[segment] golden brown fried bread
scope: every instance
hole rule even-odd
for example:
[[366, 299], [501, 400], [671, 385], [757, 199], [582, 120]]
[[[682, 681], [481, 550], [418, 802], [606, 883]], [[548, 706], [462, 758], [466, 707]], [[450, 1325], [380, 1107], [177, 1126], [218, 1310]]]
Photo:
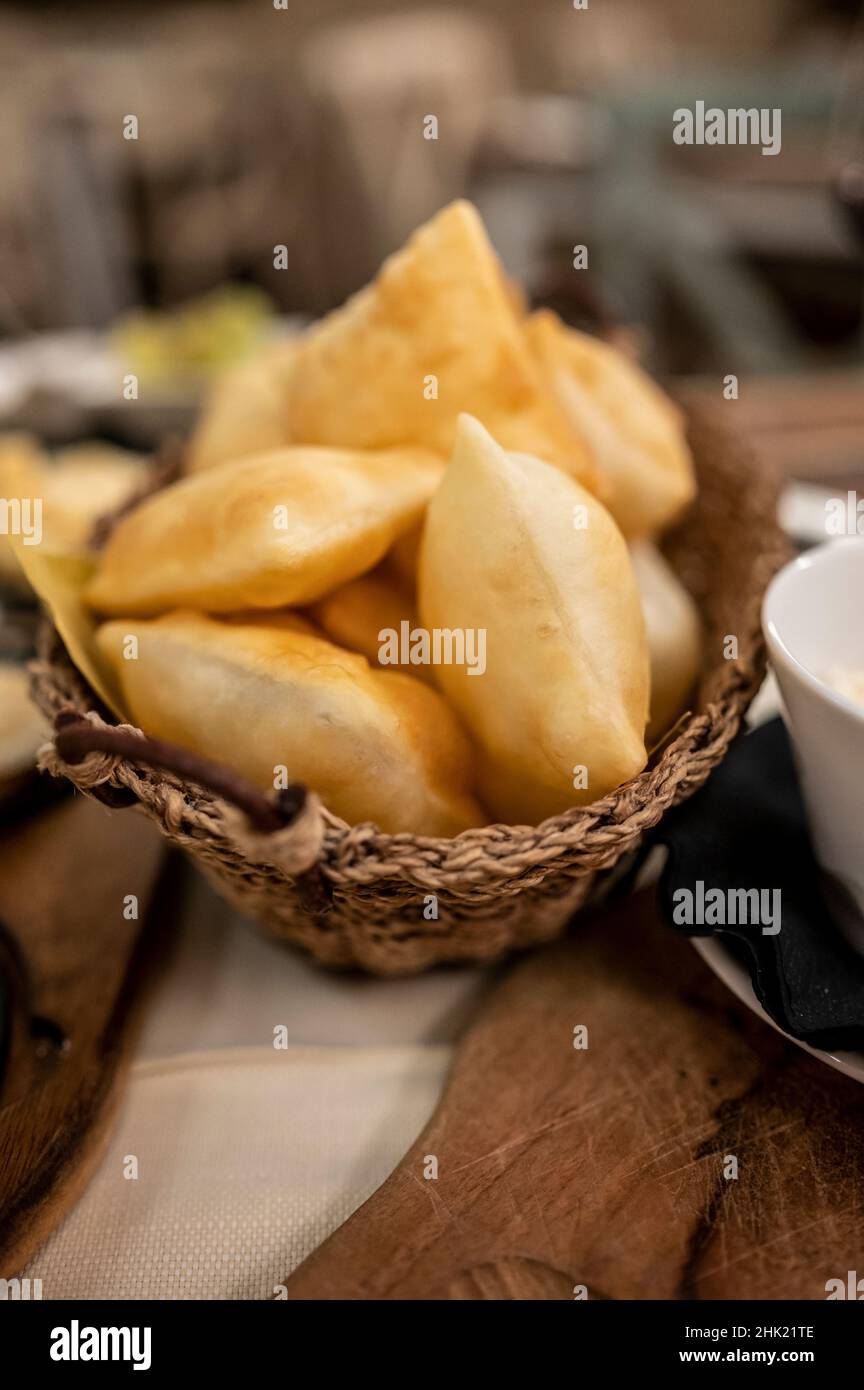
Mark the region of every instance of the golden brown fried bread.
[[703, 637], [702, 626], [696, 605], [662, 554], [649, 541], [636, 541], [630, 547], [631, 558], [644, 612], [651, 663], [650, 718], [647, 737], [650, 747], [663, 735], [683, 711], [696, 683], [701, 666]]
[[[416, 625], [417, 617], [413, 599], [407, 589], [390, 576], [382, 566], [372, 573], [361, 576], [327, 595], [309, 610], [310, 616], [328, 638], [351, 651], [362, 653], [372, 665], [378, 665], [383, 633], [393, 630], [399, 631], [402, 622], [407, 621], [412, 628]], [[422, 677], [422, 669], [416, 668], [410, 673]]]
[[531, 457], [505, 452], [477, 421], [463, 416], [452, 461], [428, 511], [420, 564], [419, 602], [422, 620], [427, 628], [485, 632], [485, 671], [471, 674], [467, 665], [436, 665], [435, 678], [473, 737], [480, 751], [479, 791], [489, 810], [504, 821], [533, 824], [577, 804], [593, 801], [640, 771], [646, 760], [644, 741], [649, 689], [648, 653], [640, 601], [626, 545], [611, 516], [594, 497], [559, 470]]
[[221, 373], [211, 387], [189, 448], [187, 469], [194, 471], [275, 449], [291, 442], [286, 406], [289, 377], [296, 350], [296, 339], [287, 339], [266, 346], [245, 360]]
[[529, 451], [555, 463], [590, 486], [598, 486], [597, 471], [583, 442], [558, 406], [527, 343], [513, 297], [475, 207], [461, 200], [448, 206], [417, 231], [404, 248], [386, 261], [375, 281], [304, 335], [291, 368], [287, 410], [292, 438], [303, 442], [364, 448], [416, 445], [431, 448], [447, 458], [452, 450], [459, 412], [468, 411], [480, 418], [506, 448]]
[[565, 326], [555, 314], [545, 309], [528, 317], [525, 333], [545, 376], [575, 429], [590, 447], [608, 490], [603, 499], [626, 536], [650, 535], [672, 523], [695, 496], [693, 465], [680, 412], [645, 372], [619, 349]]
[[470, 792], [471, 754], [465, 737], [441, 696], [409, 677], [372, 671], [365, 659], [310, 634], [290, 616], [218, 618], [178, 611], [155, 620], [118, 620], [102, 625], [97, 634], [98, 645], [113, 667], [132, 716], [144, 731], [225, 763], [264, 790], [272, 790], [282, 769], [317, 792], [330, 809], [350, 823], [372, 820], [386, 831], [449, 837], [486, 819]]
[[[30, 507], [38, 500], [39, 510], [38, 544], [53, 552], [84, 550], [97, 519], [112, 512], [136, 492], [147, 476], [147, 465], [140, 455], [96, 441], [88, 442], [57, 451], [52, 458], [30, 435], [14, 433], [0, 436], [0, 495], [7, 499], [27, 499]], [[26, 587], [23, 574], [14, 555], [10, 535], [0, 535], [0, 580], [16, 587]]]
[[310, 603], [339, 585], [374, 567], [399, 536], [416, 525], [440, 478], [444, 465], [430, 452], [410, 449], [374, 452], [292, 447], [209, 469], [189, 477], [147, 499], [118, 524], [101, 556], [99, 570], [86, 594], [94, 611], [110, 615], [151, 615], [184, 605], [215, 612]]

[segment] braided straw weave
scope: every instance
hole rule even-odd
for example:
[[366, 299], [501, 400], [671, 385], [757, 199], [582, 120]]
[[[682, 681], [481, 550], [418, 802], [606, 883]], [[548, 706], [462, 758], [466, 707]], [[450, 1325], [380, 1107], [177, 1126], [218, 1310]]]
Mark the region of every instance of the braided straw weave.
[[[294, 821], [272, 834], [256, 831], [237, 809], [198, 784], [116, 753], [90, 752], [81, 762], [65, 763], [52, 743], [42, 750], [42, 766], [113, 806], [140, 805], [168, 837], [191, 854], [222, 894], [274, 938], [299, 945], [327, 966], [357, 965], [377, 974], [408, 974], [443, 961], [489, 960], [507, 950], [548, 940], [563, 930], [569, 916], [582, 905], [599, 874], [635, 848], [668, 809], [692, 795], [723, 758], [764, 675], [764, 656], [759, 610], [766, 585], [787, 551], [776, 521], [777, 480], [754, 466], [748, 451], [705, 418], [690, 421], [699, 482], [699, 500], [664, 549], [700, 606], [706, 628], [705, 663], [692, 711], [641, 774], [594, 804], [556, 816], [535, 827], [494, 825], [468, 831], [451, 840], [383, 834], [373, 824], [347, 825], [310, 796]], [[54, 628], [45, 622], [39, 658], [32, 667], [34, 698], [49, 718], [77, 716], [103, 726], [98, 699], [70, 661]], [[723, 644], [728, 634], [738, 638], [738, 659], [724, 659]]]

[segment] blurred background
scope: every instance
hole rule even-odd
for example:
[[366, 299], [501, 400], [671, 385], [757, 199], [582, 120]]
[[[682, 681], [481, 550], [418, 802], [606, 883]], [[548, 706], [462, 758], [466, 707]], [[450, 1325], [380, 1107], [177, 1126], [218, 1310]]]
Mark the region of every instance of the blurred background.
[[[637, 0], [520, 0], [207, 0], [149, 3], [31, 3], [0, 7], [0, 495], [48, 498], [59, 545], [83, 544], [94, 522], [142, 482], [142, 459], [189, 432], [212, 377], [267, 340], [327, 311], [373, 276], [383, 258], [447, 201], [463, 194], [477, 202], [504, 263], [534, 303], [552, 304], [570, 323], [618, 337], [687, 405], [722, 407], [724, 426], [745, 436], [758, 460], [779, 464], [799, 485], [789, 493], [787, 523], [798, 540], [824, 535], [824, 490], [864, 486], [864, 6], [861, 0]], [[771, 158], [753, 146], [682, 146], [672, 140], [674, 110], [700, 101], [719, 107], [782, 109], [782, 152]], [[19, 653], [18, 624], [28, 596], [0, 535], [0, 656]], [[723, 381], [731, 373], [739, 379], [739, 399], [723, 401]], [[574, 269], [574, 247], [587, 247], [587, 268]]]
[[[245, 351], [286, 316], [321, 314], [363, 283], [414, 227], [452, 197], [463, 193], [477, 201], [509, 271], [575, 323], [611, 318], [627, 325], [647, 363], [660, 374], [696, 378], [732, 371], [749, 378], [818, 372], [848, 430], [843, 399], [857, 397], [864, 339], [864, 24], [859, 0], [606, 0], [576, 11], [571, 0], [479, 0], [423, 5], [376, 0], [203, 0], [199, 3], [87, 4], [66, 2], [0, 8], [0, 424], [30, 427], [59, 442], [89, 432], [149, 448], [168, 426], [185, 427], [209, 372]], [[699, 99], [710, 105], [782, 108], [782, 155], [771, 159], [752, 147], [676, 146], [671, 111]], [[138, 409], [117, 408], [122, 367], [142, 375]], [[743, 392], [741, 418], [764, 430], [765, 394]], [[589, 247], [589, 270], [573, 270], [572, 246]], [[428, 114], [438, 118], [438, 140], [422, 138]], [[845, 459], [849, 437], [831, 445]]]

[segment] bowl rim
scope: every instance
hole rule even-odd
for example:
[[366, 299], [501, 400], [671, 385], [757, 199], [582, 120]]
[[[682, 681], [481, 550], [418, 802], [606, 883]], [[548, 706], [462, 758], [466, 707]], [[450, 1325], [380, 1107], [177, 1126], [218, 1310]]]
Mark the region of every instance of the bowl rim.
[[807, 571], [824, 566], [829, 555], [833, 562], [841, 552], [858, 551], [864, 566], [864, 537], [843, 537], [829, 540], [808, 550], [787, 563], [771, 580], [764, 594], [762, 605], [762, 625], [772, 664], [785, 667], [793, 677], [807, 689], [857, 724], [864, 724], [864, 707], [838, 691], [795, 655], [781, 631], [776, 616], [776, 607], [781, 595]]

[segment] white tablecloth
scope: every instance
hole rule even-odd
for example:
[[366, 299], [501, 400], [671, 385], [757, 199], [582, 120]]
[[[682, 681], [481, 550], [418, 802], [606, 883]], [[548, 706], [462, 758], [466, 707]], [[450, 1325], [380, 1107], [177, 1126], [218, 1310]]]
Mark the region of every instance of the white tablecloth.
[[[43, 1298], [268, 1298], [294, 1267], [375, 1190], [410, 1145], [434, 1108], [455, 1039], [494, 972], [471, 969], [444, 970], [412, 980], [390, 981], [324, 973], [298, 955], [254, 935], [196, 874], [171, 956], [150, 1003], [128, 1089], [105, 1157], [82, 1199], [24, 1272], [42, 1279]], [[288, 1048], [274, 1049], [274, 1028], [287, 1028]]]

